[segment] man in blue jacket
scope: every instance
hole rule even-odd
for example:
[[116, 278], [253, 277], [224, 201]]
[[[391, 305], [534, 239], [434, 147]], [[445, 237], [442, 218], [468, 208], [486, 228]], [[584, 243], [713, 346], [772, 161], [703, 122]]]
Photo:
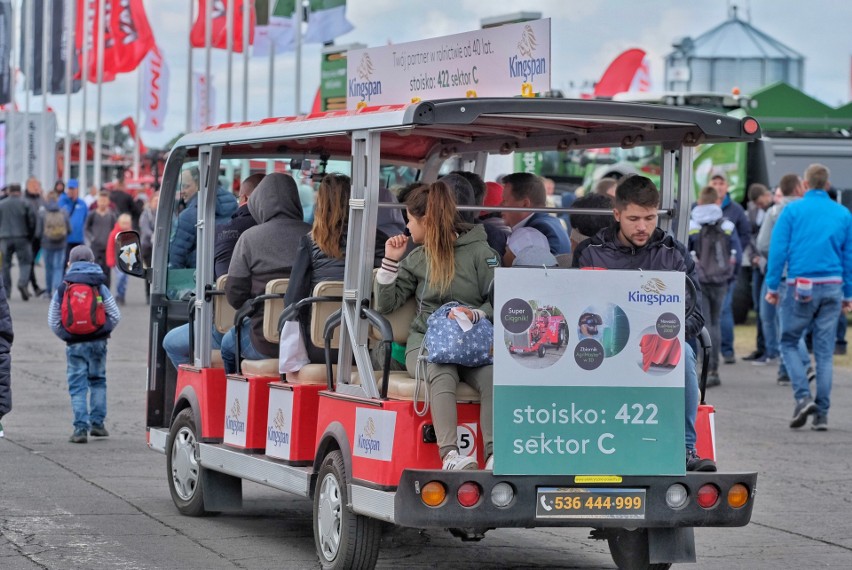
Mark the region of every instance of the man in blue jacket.
[[[514, 230], [521, 227], [530, 227], [538, 230], [547, 238], [551, 252], [554, 256], [572, 252], [569, 237], [558, 218], [542, 212], [533, 213], [524, 211], [503, 211], [503, 217], [507, 224]], [[545, 208], [547, 195], [543, 181], [540, 177], [529, 173], [513, 173], [504, 177], [502, 183], [504, 187], [502, 206], [522, 208]]]
[[66, 257], [66, 265], [70, 251], [75, 247], [79, 245], [83, 245], [85, 241], [84, 230], [85, 222], [88, 215], [88, 207], [85, 202], [79, 198], [79, 183], [75, 178], [68, 181], [66, 191], [59, 197], [59, 206], [67, 212], [71, 229], [71, 233], [67, 236]]
[[[841, 311], [852, 312], [852, 214], [844, 207], [831, 200], [827, 193], [829, 170], [821, 164], [811, 164], [804, 175], [808, 190], [802, 199], [788, 204], [781, 213], [772, 232], [766, 278], [766, 301], [774, 305], [778, 303], [780, 286], [787, 288], [781, 309], [781, 354], [791, 380], [795, 402], [790, 428], [800, 428], [806, 423], [808, 415], [815, 414], [812, 430], [827, 431], [832, 381], [832, 362], [837, 322]], [[816, 389], [815, 400], [811, 394], [805, 366], [798, 356], [798, 344], [805, 330], [813, 324], [813, 349], [816, 365]], [[780, 283], [785, 264], [787, 269], [787, 283]]]

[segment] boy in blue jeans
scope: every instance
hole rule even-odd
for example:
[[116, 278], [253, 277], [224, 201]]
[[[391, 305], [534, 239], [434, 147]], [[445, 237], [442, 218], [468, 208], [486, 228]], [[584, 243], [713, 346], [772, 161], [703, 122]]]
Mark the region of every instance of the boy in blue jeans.
[[94, 262], [94, 254], [88, 246], [79, 245], [70, 250], [68, 266], [64, 281], [54, 293], [48, 310], [48, 325], [58, 337], [66, 342], [67, 378], [74, 417], [74, 431], [69, 441], [73, 443], [86, 443], [90, 432], [94, 437], [105, 437], [109, 435], [104, 425], [107, 405], [106, 392], [106, 368], [107, 340], [120, 319], [120, 311], [105, 282], [106, 277], [99, 265]]

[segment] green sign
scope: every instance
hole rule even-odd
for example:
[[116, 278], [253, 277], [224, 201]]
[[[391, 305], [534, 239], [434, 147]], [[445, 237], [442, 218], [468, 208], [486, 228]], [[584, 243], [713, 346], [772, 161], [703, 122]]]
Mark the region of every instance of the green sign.
[[345, 109], [346, 107], [346, 97], [347, 61], [345, 50], [323, 54], [321, 65], [321, 98], [323, 111]]
[[494, 313], [494, 473], [499, 474], [573, 475], [679, 475], [685, 473], [684, 408], [685, 359], [684, 330], [685, 279], [683, 273], [655, 271], [568, 271], [526, 268], [496, 270]]

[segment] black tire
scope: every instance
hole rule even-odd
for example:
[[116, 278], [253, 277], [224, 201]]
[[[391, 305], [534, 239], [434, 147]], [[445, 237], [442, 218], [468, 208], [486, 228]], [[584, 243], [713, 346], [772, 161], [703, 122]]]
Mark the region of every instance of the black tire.
[[664, 563], [650, 564], [649, 557], [648, 534], [646, 528], [633, 531], [619, 530], [614, 532], [607, 538], [612, 559], [620, 570], [667, 570], [671, 567], [671, 563]]
[[196, 461], [198, 440], [192, 409], [187, 407], [177, 415], [170, 429], [167, 448], [167, 478], [172, 499], [181, 514], [189, 516], [204, 516], [212, 513], [204, 508], [202, 481], [203, 468]]
[[537, 352], [539, 358], [543, 358], [544, 357], [546, 352], [546, 348], [544, 344], [541, 344], [538, 349]]
[[379, 550], [382, 526], [381, 521], [351, 512], [346, 506], [349, 502], [345, 466], [342, 453], [336, 450], [329, 453], [323, 461], [316, 481], [313, 512], [313, 528], [316, 550], [323, 570], [370, 569], [375, 567]]
[[558, 349], [561, 348], [567, 344], [567, 326], [563, 325], [559, 327], [557, 346]]

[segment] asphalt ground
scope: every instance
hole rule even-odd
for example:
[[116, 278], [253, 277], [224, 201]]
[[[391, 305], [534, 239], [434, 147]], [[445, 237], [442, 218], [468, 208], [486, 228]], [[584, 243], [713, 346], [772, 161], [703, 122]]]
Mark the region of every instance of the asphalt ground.
[[[90, 439], [88, 445], [71, 445], [72, 417], [65, 376], [64, 346], [46, 327], [47, 300], [35, 299], [23, 303], [15, 290], [11, 302], [16, 337], [13, 349], [14, 411], [3, 420], [7, 438], [0, 440], [0, 570], [57, 569], [294, 569], [319, 567], [312, 538], [310, 501], [245, 482], [243, 511], [205, 518], [181, 517], [172, 503], [166, 482], [165, 456], [146, 449], [144, 421], [147, 313], [141, 281], [132, 279], [121, 323], [109, 344], [108, 372], [109, 438]], [[704, 569], [851, 568], [852, 560], [852, 369], [836, 369], [828, 431], [792, 430], [787, 426], [792, 410], [791, 390], [775, 384], [775, 369], [742, 362], [721, 367], [722, 385], [709, 391], [708, 402], [716, 406], [717, 450], [721, 470], [758, 470], [759, 478], [752, 524], [740, 529], [696, 529], [698, 563], [690, 567]], [[588, 529], [501, 529], [489, 532], [481, 543], [462, 543], [445, 532], [399, 529], [386, 526], [378, 568], [614, 568], [606, 543], [588, 539]], [[744, 355], [749, 339], [738, 339]]]

